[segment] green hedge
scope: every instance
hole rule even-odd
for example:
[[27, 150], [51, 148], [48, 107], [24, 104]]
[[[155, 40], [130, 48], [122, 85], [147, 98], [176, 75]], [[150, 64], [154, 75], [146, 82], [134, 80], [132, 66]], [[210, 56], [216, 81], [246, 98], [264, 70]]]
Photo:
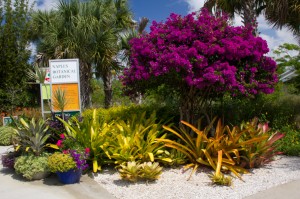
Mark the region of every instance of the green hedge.
[[[167, 106], [158, 107], [141, 105], [132, 105], [130, 106], [120, 106], [112, 107], [108, 109], [100, 108], [97, 109], [97, 116], [98, 116], [107, 122], [108, 122], [119, 119], [126, 121], [131, 118], [133, 114], [135, 114], [139, 115], [144, 112], [146, 112], [146, 116], [148, 117], [154, 112], [152, 111], [156, 111], [157, 118], [159, 121], [166, 122], [179, 122], [179, 112]], [[84, 118], [87, 118], [92, 117], [93, 111], [93, 109], [87, 109], [82, 114]]]

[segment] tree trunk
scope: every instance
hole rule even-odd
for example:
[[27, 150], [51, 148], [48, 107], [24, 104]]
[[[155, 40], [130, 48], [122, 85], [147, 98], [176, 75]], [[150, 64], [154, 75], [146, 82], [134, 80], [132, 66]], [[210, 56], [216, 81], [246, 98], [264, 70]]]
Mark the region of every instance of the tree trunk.
[[87, 108], [91, 106], [91, 94], [92, 90], [90, 82], [92, 77], [91, 69], [91, 65], [87, 63], [80, 61], [80, 84], [81, 102], [81, 108], [83, 109]]
[[257, 36], [258, 34], [257, 17], [256, 13], [255, 0], [245, 0], [242, 6], [242, 11], [241, 16], [243, 20], [242, 22], [243, 22], [245, 26], [252, 26], [254, 28], [253, 31], [253, 35]]
[[195, 89], [192, 87], [188, 90], [183, 91], [185, 94], [182, 95], [180, 107], [180, 121], [185, 121], [193, 125], [196, 125], [196, 120], [197, 120], [196, 116], [197, 110], [196, 112], [197, 106], [197, 98]]
[[[198, 122], [201, 117], [205, 117], [203, 118], [206, 119], [206, 125], [210, 124], [212, 120], [209, 115], [207, 111], [207, 110], [209, 106], [208, 102], [209, 100], [210, 88], [200, 91], [197, 89], [192, 87], [187, 90], [182, 90], [182, 95], [180, 107], [180, 119], [189, 123], [196, 127], [200, 126], [199, 125]], [[210, 135], [213, 136], [215, 131], [214, 127], [212, 127], [210, 131]], [[194, 134], [191, 130], [190, 133], [191, 135]]]
[[107, 71], [103, 72], [102, 77], [103, 82], [104, 86], [105, 101], [104, 102], [105, 108], [107, 108], [111, 107], [112, 103], [112, 74], [110, 70], [108, 69]]

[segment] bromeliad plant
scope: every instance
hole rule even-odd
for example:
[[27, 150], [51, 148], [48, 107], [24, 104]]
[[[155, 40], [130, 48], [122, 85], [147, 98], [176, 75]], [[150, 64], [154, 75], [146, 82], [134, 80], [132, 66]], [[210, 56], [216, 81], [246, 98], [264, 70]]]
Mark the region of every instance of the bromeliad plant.
[[286, 135], [279, 132], [271, 133], [268, 123], [258, 123], [258, 118], [254, 118], [251, 122], [242, 123], [241, 128], [244, 133], [241, 137], [241, 140], [245, 140], [244, 141], [255, 138], [259, 139], [259, 142], [256, 142], [243, 148], [241, 156], [244, 161], [242, 161], [242, 166], [247, 168], [251, 168], [260, 167], [260, 166], [270, 162], [274, 156], [280, 153], [276, 150], [278, 146], [278, 140], [282, 139]]
[[[237, 177], [241, 178], [240, 173], [247, 173], [248, 171], [242, 167], [238, 166], [240, 159], [240, 151], [247, 146], [260, 141], [260, 140], [264, 138], [252, 138], [244, 141], [240, 139], [244, 132], [235, 127], [231, 130], [228, 126], [223, 126], [220, 119], [218, 122], [213, 137], [208, 136], [215, 122], [216, 117], [208, 126], [201, 130], [190, 124], [184, 121], [180, 121], [183, 125], [177, 131], [166, 126], [162, 127], [179, 138], [179, 141], [175, 141], [168, 139], [157, 139], [157, 141], [162, 142], [168, 147], [176, 149], [180, 151], [185, 154], [191, 163], [185, 166], [186, 169], [194, 167], [189, 178], [190, 178], [201, 164], [212, 168], [217, 172], [217, 165], [221, 165], [222, 170], [228, 170], [235, 174]], [[219, 151], [222, 151], [222, 159], [218, 158]], [[196, 135], [195, 137], [192, 135]]]
[[111, 134], [111, 129], [112, 123], [107, 123], [100, 119], [96, 114], [96, 110], [94, 108], [93, 113], [91, 118], [85, 118], [81, 121], [74, 117], [71, 118], [67, 121], [65, 121], [60, 118], [57, 118], [64, 124], [66, 131], [66, 135], [76, 140], [79, 144], [85, 148], [90, 148], [90, 158], [93, 163], [93, 172], [96, 172], [101, 169], [101, 164], [103, 164], [107, 158], [107, 147], [109, 146]]
[[231, 186], [232, 182], [232, 181], [231, 177], [229, 177], [223, 176], [225, 175], [221, 173], [222, 159], [222, 150], [218, 151], [218, 158], [217, 165], [215, 173], [209, 175], [209, 176], [211, 179], [213, 184], [228, 186]]
[[133, 115], [131, 119], [126, 122], [124, 120], [120, 120], [115, 123], [112, 139], [109, 151], [111, 159], [115, 160], [115, 164], [119, 165], [130, 161], [151, 162], [157, 161], [168, 162], [173, 162], [169, 157], [162, 155], [168, 153], [165, 149], [164, 145], [156, 140], [157, 138], [166, 139], [166, 133], [163, 134], [163, 130], [160, 123], [156, 123], [156, 115], [154, 111], [149, 118], [145, 117], [146, 113], [145, 112], [139, 115]]
[[34, 118], [28, 123], [22, 117], [20, 120], [20, 125], [16, 125], [15, 130], [18, 142], [15, 147], [16, 147], [17, 152], [21, 147], [24, 151], [32, 151], [35, 156], [39, 156], [47, 145], [46, 143], [50, 135], [47, 131], [49, 127], [46, 122], [42, 119], [40, 119], [36, 122]]
[[142, 164], [141, 164], [134, 161], [133, 162], [129, 162], [121, 164], [120, 167], [119, 171], [121, 178], [132, 182], [135, 182], [139, 180], [148, 180], [152, 181], [157, 180], [160, 176], [162, 172], [162, 167], [159, 166], [159, 163], [155, 162], [145, 162]]

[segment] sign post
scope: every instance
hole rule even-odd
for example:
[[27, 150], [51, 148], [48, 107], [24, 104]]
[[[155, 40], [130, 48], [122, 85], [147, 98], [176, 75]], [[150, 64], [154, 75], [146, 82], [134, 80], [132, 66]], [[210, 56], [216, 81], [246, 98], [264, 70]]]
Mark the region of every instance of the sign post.
[[51, 96], [51, 100], [52, 104], [51, 109], [55, 115], [61, 114], [61, 110], [59, 110], [53, 106], [54, 101], [54, 93], [60, 88], [65, 94], [66, 105], [64, 108], [64, 115], [74, 115], [74, 113], [81, 113], [81, 108], [80, 89], [79, 66], [79, 59], [58, 59], [49, 61], [50, 71], [50, 80]]
[[[40, 83], [41, 101], [42, 113], [44, 120], [45, 118], [45, 114], [49, 114], [51, 113], [50, 102], [51, 98], [50, 85], [50, 69], [48, 68], [42, 68], [40, 69], [46, 72], [46, 75], [43, 83]], [[49, 106], [44, 106], [47, 105]]]

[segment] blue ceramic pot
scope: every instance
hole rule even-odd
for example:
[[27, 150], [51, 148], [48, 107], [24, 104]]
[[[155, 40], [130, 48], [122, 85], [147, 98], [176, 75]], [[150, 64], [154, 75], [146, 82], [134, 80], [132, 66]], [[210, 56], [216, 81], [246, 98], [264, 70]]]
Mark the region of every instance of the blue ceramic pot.
[[82, 172], [83, 171], [79, 170], [75, 169], [77, 170], [70, 170], [66, 172], [58, 172], [56, 173], [58, 177], [60, 182], [64, 184], [72, 184], [77, 183], [81, 180], [80, 179]]

